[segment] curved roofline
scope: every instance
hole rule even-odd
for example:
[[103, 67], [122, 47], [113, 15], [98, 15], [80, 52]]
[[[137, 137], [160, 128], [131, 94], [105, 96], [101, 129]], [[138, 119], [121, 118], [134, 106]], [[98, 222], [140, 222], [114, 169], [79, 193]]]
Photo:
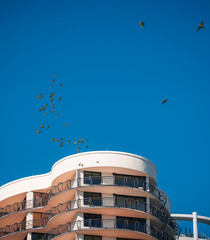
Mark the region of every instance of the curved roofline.
[[133, 154], [124, 152], [116, 151], [90, 151], [92, 152], [79, 153], [67, 156], [61, 159], [54, 163], [51, 169], [48, 173], [45, 173], [37, 175], [29, 176], [17, 179], [7, 183], [1, 186], [0, 185], [0, 189], [1, 189], [12, 184], [23, 181], [29, 179], [33, 179], [39, 177], [45, 177], [49, 175], [53, 172], [53, 168], [58, 164], [70, 158], [74, 158], [83, 155], [100, 154], [118, 154], [125, 155], [137, 158], [149, 163], [150, 164], [153, 166], [157, 174], [157, 169], [155, 165], [152, 162], [145, 158], [138, 155]]
[[51, 169], [51, 172], [55, 166], [59, 163], [66, 160], [68, 158], [73, 158], [78, 156], [81, 155], [98, 154], [118, 154], [130, 156], [138, 158], [144, 161], [150, 163], [155, 169], [157, 174], [157, 169], [155, 165], [153, 164], [155, 163], [153, 163], [147, 159], [138, 155], [125, 152], [115, 151], [92, 151], [88, 152], [82, 153], [70, 155], [63, 158], [59, 160], [55, 163], [54, 164]]

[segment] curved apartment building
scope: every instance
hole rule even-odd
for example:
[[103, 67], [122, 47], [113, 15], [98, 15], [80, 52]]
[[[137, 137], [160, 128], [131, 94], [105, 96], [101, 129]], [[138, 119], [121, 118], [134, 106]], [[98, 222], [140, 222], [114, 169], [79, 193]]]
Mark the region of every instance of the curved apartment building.
[[51, 172], [46, 174], [28, 177], [11, 182], [0, 187], [0, 240], [48, 240], [52, 239], [61, 240], [125, 240], [140, 239], [144, 240], [167, 239], [171, 240], [175, 239], [175, 234], [178, 229], [176, 222], [170, 215], [170, 201], [166, 194], [157, 187], [157, 170], [154, 164], [141, 156], [127, 153], [110, 151], [97, 151], [77, 154], [66, 157], [55, 163], [52, 168]]

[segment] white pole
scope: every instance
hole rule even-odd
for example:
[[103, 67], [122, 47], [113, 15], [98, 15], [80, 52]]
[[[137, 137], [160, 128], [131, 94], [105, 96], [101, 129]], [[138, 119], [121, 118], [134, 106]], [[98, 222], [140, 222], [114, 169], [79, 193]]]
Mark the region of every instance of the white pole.
[[198, 240], [198, 234], [197, 219], [197, 212], [194, 212], [192, 213], [193, 217], [193, 232], [194, 240]]

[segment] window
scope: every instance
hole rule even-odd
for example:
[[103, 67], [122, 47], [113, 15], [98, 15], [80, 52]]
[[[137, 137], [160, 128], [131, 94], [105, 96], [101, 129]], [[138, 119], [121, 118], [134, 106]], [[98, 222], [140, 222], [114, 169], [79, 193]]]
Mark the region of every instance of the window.
[[102, 204], [101, 193], [88, 192], [84, 192], [84, 205], [95, 206], [101, 206]]
[[129, 208], [139, 210], [141, 211], [145, 211], [145, 207], [146, 199], [145, 197], [140, 197], [120, 195], [115, 195], [115, 206], [118, 207]]
[[102, 215], [100, 214], [92, 214], [84, 213], [84, 226], [93, 227], [101, 227], [102, 225]]
[[141, 176], [124, 175], [119, 174], [115, 174], [115, 184], [121, 186], [127, 186], [135, 188], [142, 187], [143, 187], [143, 183], [146, 179], [145, 177]]
[[46, 233], [32, 233], [32, 240], [41, 240], [45, 234]]
[[99, 172], [94, 172], [84, 171], [84, 184], [99, 185], [101, 184], [101, 173]]
[[96, 236], [92, 235], [94, 236], [90, 235], [84, 235], [84, 240], [102, 240], [102, 236]]
[[146, 221], [145, 219], [137, 218], [123, 217], [117, 216], [116, 219], [117, 224], [117, 228], [122, 229], [127, 229], [137, 231], [145, 232], [145, 230], [146, 226], [145, 228]]

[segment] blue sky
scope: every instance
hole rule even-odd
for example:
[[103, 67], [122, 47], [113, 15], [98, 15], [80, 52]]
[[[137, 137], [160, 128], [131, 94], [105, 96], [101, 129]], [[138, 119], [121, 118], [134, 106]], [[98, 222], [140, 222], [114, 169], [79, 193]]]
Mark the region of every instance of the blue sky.
[[[210, 196], [209, 184], [210, 124], [209, 92], [210, 88], [210, 47], [209, 14], [210, 4], [209, 0], [147, 1], [136, 0], [130, 1], [121, 0], [91, 1], [54, 1], [22, 1], [0, 0], [0, 22], [1, 36], [0, 40], [1, 92], [1, 136], [0, 140], [1, 152], [1, 168], [0, 185], [22, 177], [48, 172], [53, 164], [60, 159], [78, 151], [72, 142], [81, 137], [89, 139], [89, 151], [106, 150], [123, 151], [141, 155], [152, 161], [158, 167], [158, 186], [168, 194], [172, 203], [172, 212], [181, 213], [190, 213], [196, 210], [199, 215], [210, 216], [209, 200]], [[55, 100], [55, 110], [59, 117], [49, 113], [45, 116], [37, 110], [46, 102], [36, 98], [42, 93], [47, 98], [51, 92], [55, 92], [56, 99], [62, 95], [62, 101]], [[65, 144], [63, 148], [59, 148], [57, 143], [51, 141], [52, 137], [70, 139], [70, 144]], [[35, 134], [42, 124], [51, 126], [40, 134]], [[210, 235], [209, 227], [201, 225], [199, 230]], [[198, 25], [203, 19], [206, 29], [197, 30]], [[56, 73], [56, 84], [51, 87], [50, 83]], [[139, 26], [140, 20], [145, 22], [145, 29]], [[169, 99], [167, 104], [161, 105], [164, 98]], [[64, 86], [59, 86], [60, 81]], [[66, 122], [68, 127], [63, 127]]]

